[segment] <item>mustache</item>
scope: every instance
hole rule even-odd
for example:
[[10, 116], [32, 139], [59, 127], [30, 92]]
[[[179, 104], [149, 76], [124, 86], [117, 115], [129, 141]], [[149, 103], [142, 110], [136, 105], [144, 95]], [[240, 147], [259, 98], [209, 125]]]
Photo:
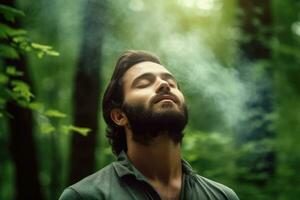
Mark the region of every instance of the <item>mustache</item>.
[[155, 104], [164, 99], [168, 99], [171, 100], [177, 104], [181, 103], [180, 102], [179, 98], [175, 95], [170, 92], [163, 92], [161, 93], [160, 93], [154, 96], [150, 101], [151, 104]]

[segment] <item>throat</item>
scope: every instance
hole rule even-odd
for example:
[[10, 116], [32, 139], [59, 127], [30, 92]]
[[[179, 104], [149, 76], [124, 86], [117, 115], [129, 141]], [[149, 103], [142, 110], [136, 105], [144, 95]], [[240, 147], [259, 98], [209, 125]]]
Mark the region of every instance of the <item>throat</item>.
[[151, 180], [158, 180], [164, 183], [168, 183], [168, 182], [176, 177], [181, 177], [181, 156], [180, 143], [175, 143], [166, 135], [161, 135], [152, 140], [150, 144], [146, 145], [140, 144], [134, 141], [128, 142], [128, 152], [127, 150], [128, 157], [136, 168], [147, 178]]
[[179, 178], [172, 181], [167, 185], [161, 184], [163, 183], [153, 181], [149, 181], [152, 186], [157, 192], [161, 198], [161, 199], [166, 200], [179, 200], [180, 198], [181, 189], [182, 185], [182, 180], [183, 179]]
[[161, 135], [153, 140], [150, 145], [143, 145], [138, 143], [132, 142], [128, 142], [128, 152], [127, 150], [128, 157], [136, 168], [142, 173], [153, 187], [160, 195], [164, 199], [179, 199], [182, 181], [182, 169], [181, 158], [180, 143], [174, 143], [168, 136]]

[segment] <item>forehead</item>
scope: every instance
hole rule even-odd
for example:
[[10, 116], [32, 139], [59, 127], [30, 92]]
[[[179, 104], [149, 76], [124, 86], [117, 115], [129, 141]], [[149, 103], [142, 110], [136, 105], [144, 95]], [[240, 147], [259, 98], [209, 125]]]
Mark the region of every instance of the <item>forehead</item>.
[[125, 84], [129, 84], [136, 78], [142, 75], [143, 74], [150, 73], [156, 75], [164, 74], [166, 73], [171, 74], [165, 67], [159, 64], [153, 62], [145, 61], [147, 62], [142, 62], [132, 66], [124, 75], [123, 80]]

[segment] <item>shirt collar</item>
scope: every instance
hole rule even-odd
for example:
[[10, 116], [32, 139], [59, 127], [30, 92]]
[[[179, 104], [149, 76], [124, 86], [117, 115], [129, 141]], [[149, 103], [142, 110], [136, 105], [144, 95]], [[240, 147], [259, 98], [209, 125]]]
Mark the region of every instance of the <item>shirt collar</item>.
[[[117, 161], [113, 163], [113, 165], [115, 169], [117, 174], [120, 178], [125, 176], [128, 175], [134, 175], [137, 180], [141, 180], [146, 181], [146, 179], [141, 172], [138, 171], [131, 162], [128, 158], [126, 153], [123, 150], [118, 156]], [[183, 173], [187, 175], [194, 174], [195, 174], [195, 171], [194, 171], [189, 163], [183, 159], [181, 161], [182, 165]]]

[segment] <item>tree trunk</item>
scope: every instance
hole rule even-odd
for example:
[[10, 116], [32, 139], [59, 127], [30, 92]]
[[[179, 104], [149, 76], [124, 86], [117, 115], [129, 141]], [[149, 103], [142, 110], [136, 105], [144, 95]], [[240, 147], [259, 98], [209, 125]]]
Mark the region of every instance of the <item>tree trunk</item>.
[[[7, 107], [8, 113], [13, 116], [8, 120], [9, 128], [9, 148], [15, 168], [15, 199], [19, 200], [30, 199], [35, 199], [40, 200], [44, 199], [44, 195], [42, 193], [41, 185], [38, 177], [39, 171], [37, 159], [36, 149], [33, 132], [33, 116], [31, 110], [25, 109], [19, 106], [14, 102], [8, 102]], [[11, 60], [12, 59], [7, 59], [4, 61], [5, 65], [10, 65], [14, 66], [17, 70], [23, 72], [24, 75], [18, 79], [25, 81], [28, 85], [32, 85], [30, 77], [28, 73], [27, 64], [25, 57], [22, 54], [19, 59]], [[3, 0], [1, 3], [8, 6], [15, 7], [15, 1], [11, 0]], [[15, 23], [5, 22], [9, 24], [14, 27], [20, 27], [20, 23], [18, 19]]]
[[256, 37], [259, 35], [266, 39], [270, 39], [271, 31], [267, 28], [271, 28], [272, 24], [271, 15], [270, 0], [263, 0], [265, 1], [255, 0], [250, 1], [248, 0], [240, 0], [240, 5], [244, 15], [242, 18], [242, 29], [243, 33], [251, 37], [252, 38], [248, 41], [241, 43], [241, 48], [244, 53], [245, 57], [251, 60], [266, 59], [270, 59], [270, 50], [268, 46], [264, 44], [260, 37]]
[[[15, 173], [16, 195], [16, 199], [20, 200], [29, 199], [35, 199], [40, 200], [45, 198], [42, 193], [41, 186], [38, 175], [38, 165], [36, 152], [37, 152], [34, 139], [33, 132], [33, 118], [31, 110], [25, 109], [17, 105], [13, 101], [7, 104], [8, 111], [14, 118], [9, 119], [10, 141], [10, 149], [13, 161], [15, 165]], [[30, 81], [26, 67], [27, 66], [25, 58], [21, 56], [20, 60], [7, 61], [6, 64], [15, 66], [17, 70], [22, 71], [24, 75], [21, 80], [24, 81], [31, 85], [31, 81]]]
[[[271, 121], [265, 117], [273, 111], [272, 105], [273, 103], [273, 94], [271, 85], [272, 77], [272, 72], [267, 68], [261, 78], [254, 83], [257, 89], [258, 99], [248, 101], [248, 111], [256, 113], [247, 121], [241, 125], [244, 126], [242, 136], [242, 143], [255, 142], [256, 147], [253, 152], [250, 153], [241, 159], [240, 162], [251, 170], [249, 172], [254, 179], [248, 179], [248, 177], [241, 177], [242, 180], [252, 183], [258, 186], [265, 186], [273, 175], [275, 171], [275, 152], [264, 143], [262, 143], [263, 140], [273, 138], [275, 134], [270, 128]], [[250, 39], [245, 42], [241, 43], [241, 49], [244, 57], [251, 62], [255, 62], [261, 60], [266, 60], [270, 59], [271, 52], [266, 42], [270, 39], [272, 22], [271, 17], [270, 0], [263, 0], [265, 1], [257, 0], [252, 1], [246, 0], [240, 0], [240, 5], [244, 14], [242, 21], [242, 30], [246, 37]], [[241, 64], [242, 68], [245, 66]]]
[[95, 168], [96, 134], [98, 130], [98, 119], [100, 95], [100, 72], [99, 74], [101, 63], [101, 51], [104, 29], [104, 4], [103, 0], [90, 0], [85, 2], [85, 16], [83, 24], [83, 31], [81, 49], [77, 66], [75, 83], [74, 104], [75, 124], [76, 126], [85, 127], [92, 129], [86, 137], [76, 133], [72, 134], [72, 142], [70, 159], [71, 159], [69, 182], [71, 184], [94, 172]]

